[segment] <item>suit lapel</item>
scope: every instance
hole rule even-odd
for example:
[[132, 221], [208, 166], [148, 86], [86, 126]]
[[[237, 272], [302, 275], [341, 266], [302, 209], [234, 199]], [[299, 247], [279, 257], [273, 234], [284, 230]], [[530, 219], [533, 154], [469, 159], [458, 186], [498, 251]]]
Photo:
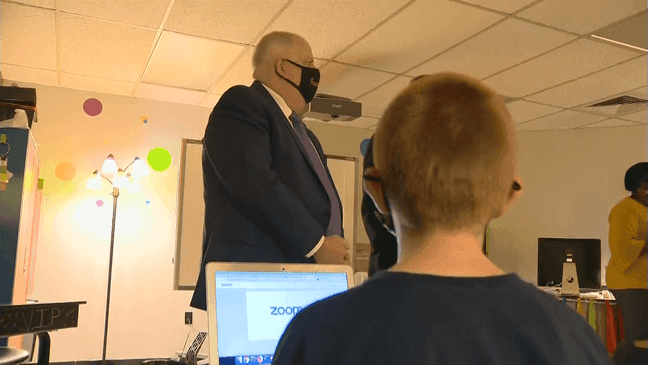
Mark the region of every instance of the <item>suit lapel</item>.
[[[270, 105], [275, 114], [275, 117], [283, 122], [287, 128], [292, 136], [294, 141], [298, 147], [315, 175], [318, 176], [314, 166], [304, 146], [289, 120], [288, 120], [279, 106], [273, 98], [259, 81], [254, 81], [251, 87], [264, 97], [264, 98]], [[316, 152], [319, 154], [316, 148]]]

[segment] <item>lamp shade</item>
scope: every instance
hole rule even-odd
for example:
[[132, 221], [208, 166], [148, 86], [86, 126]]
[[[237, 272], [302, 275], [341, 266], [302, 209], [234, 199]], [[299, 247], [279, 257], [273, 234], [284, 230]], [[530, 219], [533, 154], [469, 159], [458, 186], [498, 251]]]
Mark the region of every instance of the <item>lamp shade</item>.
[[121, 169], [119, 169], [116, 174], [113, 184], [114, 188], [124, 188], [128, 186], [129, 184], [129, 177], [126, 176], [125, 172]]
[[100, 175], [98, 170], [95, 170], [92, 175], [88, 180], [86, 184], [86, 189], [93, 191], [97, 191], [101, 190], [102, 186], [102, 179]]
[[118, 171], [116, 162], [113, 155], [111, 153], [106, 159], [103, 164], [102, 167], [101, 172], [107, 174], [113, 174], [117, 172]]
[[141, 178], [147, 176], [150, 172], [150, 168], [149, 168], [148, 164], [138, 157], [136, 157], [133, 163], [133, 174], [132, 174], [134, 178]]
[[136, 193], [142, 191], [141, 186], [138, 178], [133, 176], [130, 175], [132, 174], [127, 174], [127, 178], [129, 182], [127, 189], [130, 193]]

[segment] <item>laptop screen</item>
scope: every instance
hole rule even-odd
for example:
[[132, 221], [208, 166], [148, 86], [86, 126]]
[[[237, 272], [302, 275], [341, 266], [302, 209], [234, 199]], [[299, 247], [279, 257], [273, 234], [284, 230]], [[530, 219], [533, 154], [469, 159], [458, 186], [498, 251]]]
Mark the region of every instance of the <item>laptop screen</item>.
[[218, 350], [220, 364], [270, 364], [279, 340], [293, 316], [311, 303], [348, 290], [347, 273], [317, 272], [247, 272], [215, 271], [215, 289]]

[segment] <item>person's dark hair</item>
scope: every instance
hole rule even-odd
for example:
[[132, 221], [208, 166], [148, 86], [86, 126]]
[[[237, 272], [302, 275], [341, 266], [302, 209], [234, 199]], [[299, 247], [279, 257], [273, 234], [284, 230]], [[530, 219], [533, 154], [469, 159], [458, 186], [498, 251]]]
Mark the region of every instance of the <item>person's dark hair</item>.
[[634, 192], [641, 186], [644, 181], [648, 181], [648, 162], [641, 162], [634, 165], [627, 170], [625, 174], [624, 181], [625, 188], [627, 191]]
[[410, 83], [389, 105], [377, 127], [374, 143], [374, 165], [381, 173], [386, 195], [398, 205], [412, 229], [421, 232], [438, 228], [454, 231], [484, 227], [489, 220], [498, 215], [503, 203], [509, 195], [513, 179], [517, 153], [517, 135], [501, 96], [476, 79], [456, 73], [441, 73], [422, 77], [419, 81]]

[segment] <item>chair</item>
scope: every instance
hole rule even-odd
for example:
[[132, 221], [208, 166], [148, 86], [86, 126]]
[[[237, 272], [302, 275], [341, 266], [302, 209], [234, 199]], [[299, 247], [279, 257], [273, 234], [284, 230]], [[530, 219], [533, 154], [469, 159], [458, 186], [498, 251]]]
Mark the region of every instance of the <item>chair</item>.
[[0, 347], [0, 365], [12, 365], [21, 364], [29, 358], [29, 352], [25, 351], [25, 350], [6, 347]]

